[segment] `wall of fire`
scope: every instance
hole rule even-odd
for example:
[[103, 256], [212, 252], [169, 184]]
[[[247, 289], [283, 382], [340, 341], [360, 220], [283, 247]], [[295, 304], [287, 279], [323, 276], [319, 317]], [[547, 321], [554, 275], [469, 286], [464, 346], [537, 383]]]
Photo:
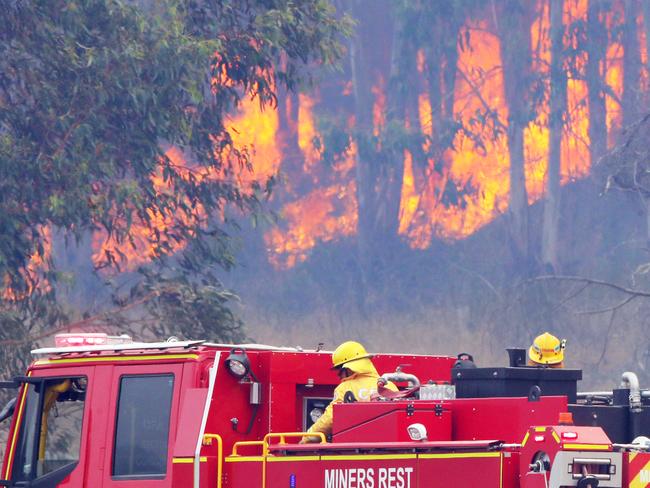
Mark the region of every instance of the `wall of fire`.
[[[357, 229], [357, 152], [354, 141], [334, 165], [325, 165], [322, 160], [324, 146], [313, 142], [319, 140], [323, 118], [336, 112], [350, 129], [355, 125], [354, 102], [350, 64], [347, 58], [341, 72], [326, 75], [319, 86], [294, 96], [281, 98], [276, 108], [261, 110], [256, 100], [245, 100], [230, 122], [232, 138], [239, 147], [248, 147], [252, 156], [253, 174], [242, 174], [242, 184], [279, 175], [279, 182], [273, 202], [282, 219], [277, 226], [267, 230], [264, 239], [269, 261], [278, 269], [289, 268], [308, 259], [312, 249], [318, 244], [356, 235]], [[482, 146], [462, 132], [456, 134], [442, 171], [438, 161], [431, 158], [424, 164], [414, 164], [410, 151], [403, 152], [398, 234], [413, 248], [426, 249], [434, 239], [455, 240], [469, 236], [507, 210], [510, 192], [508, 138], [507, 129], [509, 110], [504, 84], [502, 42], [513, 42], [499, 34], [497, 17], [487, 1], [483, 8], [473, 8], [464, 20], [457, 44], [456, 76], [453, 93], [453, 117], [462, 124], [471, 125], [478, 112], [489, 110], [504, 130], [494, 132], [494, 126], [486, 125]], [[589, 4], [587, 0], [564, 0], [565, 47], [574, 53], [566, 66], [567, 82], [566, 112], [564, 116], [561, 156], [561, 182], [565, 184], [588, 176], [592, 165], [589, 148], [589, 85], [586, 79], [587, 51], [581, 48], [580, 38], [587, 22]], [[599, 70], [605, 99], [608, 146], [612, 147], [623, 124], [621, 107], [624, 85], [624, 46], [620, 34], [625, 12], [623, 0], [611, 2], [600, 20], [606, 29], [606, 56]], [[526, 186], [529, 204], [544, 197], [549, 148], [549, 104], [547, 95], [536, 108], [536, 116], [524, 130]], [[543, 81], [548, 93], [551, 51], [549, 8], [548, 0], [537, 0], [530, 28], [531, 71]], [[417, 113], [410, 117], [423, 133], [431, 134], [433, 117], [425, 56], [422, 49], [402, 54], [413, 57], [412, 86], [417, 87]], [[388, 81], [376, 71], [367, 88], [372, 101], [373, 125], [378, 133], [386, 124]], [[145, 231], [136, 225], [133, 230], [135, 249], [127, 243], [119, 250], [128, 257], [128, 269], [150, 258], [155, 251], [144, 248]], [[636, 20], [641, 72], [636, 88], [644, 94], [648, 77], [646, 41], [642, 9], [638, 7]], [[120, 246], [98, 233], [93, 240], [94, 258], [98, 263], [105, 250]], [[380, 54], [390, 63], [390, 39], [375, 39]], [[444, 199], [442, 190], [450, 186], [463, 190], [453, 202]], [[185, 164], [182, 153], [172, 148], [168, 155], [180, 164]]]

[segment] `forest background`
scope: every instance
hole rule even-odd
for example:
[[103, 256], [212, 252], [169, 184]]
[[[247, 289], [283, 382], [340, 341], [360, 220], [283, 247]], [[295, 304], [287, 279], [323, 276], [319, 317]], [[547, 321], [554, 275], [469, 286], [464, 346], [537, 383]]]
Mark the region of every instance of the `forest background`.
[[470, 351], [481, 365], [506, 363], [505, 346], [525, 346], [546, 329], [568, 340], [567, 365], [586, 369], [584, 388], [611, 387], [623, 370], [637, 371], [643, 384], [650, 383], [649, 284], [650, 198], [647, 115], [650, 104], [650, 4], [636, 0], [450, 0], [445, 2], [372, 0], [280, 2], [161, 2], [172, 10], [146, 2], [96, 1], [66, 3], [12, 2], [0, 28], [0, 154], [3, 168], [1, 265], [4, 278], [0, 348], [5, 376], [21, 372], [33, 346], [51, 344], [54, 332], [91, 331], [127, 332], [139, 339], [177, 337], [333, 348], [343, 340], [358, 339], [371, 350], [451, 354]]
[[567, 365], [588, 370], [582, 388], [610, 388], [624, 370], [635, 370], [646, 384], [650, 379], [648, 327], [648, 244], [649, 240], [647, 127], [650, 9], [645, 1], [468, 1], [342, 2], [337, 5], [357, 22], [340, 72], [323, 76], [318, 88], [279, 98], [277, 111], [265, 114], [269, 126], [255, 125], [260, 148], [265, 128], [274, 134], [262, 154], [278, 155], [257, 160], [280, 175], [271, 202], [280, 219], [262, 234], [246, 229], [242, 264], [226, 281], [242, 296], [242, 315], [256, 340], [314, 347], [321, 341], [331, 348], [348, 337], [362, 340], [372, 349], [448, 354], [469, 350], [480, 364], [506, 364], [505, 347], [529, 345], [537, 334], [548, 330], [568, 340]]

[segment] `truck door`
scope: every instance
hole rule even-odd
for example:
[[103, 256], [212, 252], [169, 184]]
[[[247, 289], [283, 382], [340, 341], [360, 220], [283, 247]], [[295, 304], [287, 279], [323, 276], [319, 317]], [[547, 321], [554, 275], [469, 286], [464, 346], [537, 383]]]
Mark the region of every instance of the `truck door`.
[[3, 478], [12, 482], [11, 486], [39, 488], [64, 487], [75, 488], [85, 486], [84, 480], [86, 464], [85, 457], [89, 440], [88, 429], [90, 419], [89, 406], [91, 399], [90, 391], [93, 384], [94, 366], [82, 366], [73, 368], [58, 368], [37, 373], [27, 378], [20, 392], [16, 409], [16, 426], [14, 434], [9, 438], [7, 465]]
[[159, 488], [171, 486], [172, 470], [172, 447], [176, 434], [176, 419], [178, 415], [181, 377], [183, 368], [182, 364], [158, 364], [154, 365], [120, 366], [114, 367], [109, 407], [109, 417], [103, 466], [103, 487], [138, 488]]

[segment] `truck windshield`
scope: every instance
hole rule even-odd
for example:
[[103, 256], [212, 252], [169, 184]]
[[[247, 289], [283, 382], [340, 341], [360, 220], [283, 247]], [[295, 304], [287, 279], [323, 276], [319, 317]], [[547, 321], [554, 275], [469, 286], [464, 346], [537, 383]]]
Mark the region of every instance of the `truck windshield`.
[[13, 481], [27, 481], [37, 479], [66, 466], [74, 467], [79, 458], [80, 445], [84, 407], [88, 379], [84, 377], [69, 377], [71, 378], [34, 379], [28, 384], [13, 467]]

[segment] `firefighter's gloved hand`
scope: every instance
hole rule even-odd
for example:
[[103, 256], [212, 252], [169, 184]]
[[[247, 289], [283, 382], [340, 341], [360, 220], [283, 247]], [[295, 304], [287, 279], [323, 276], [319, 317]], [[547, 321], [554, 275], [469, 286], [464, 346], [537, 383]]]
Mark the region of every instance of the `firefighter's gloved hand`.
[[321, 439], [317, 436], [303, 436], [299, 443], [301, 444], [316, 443], [320, 443]]

